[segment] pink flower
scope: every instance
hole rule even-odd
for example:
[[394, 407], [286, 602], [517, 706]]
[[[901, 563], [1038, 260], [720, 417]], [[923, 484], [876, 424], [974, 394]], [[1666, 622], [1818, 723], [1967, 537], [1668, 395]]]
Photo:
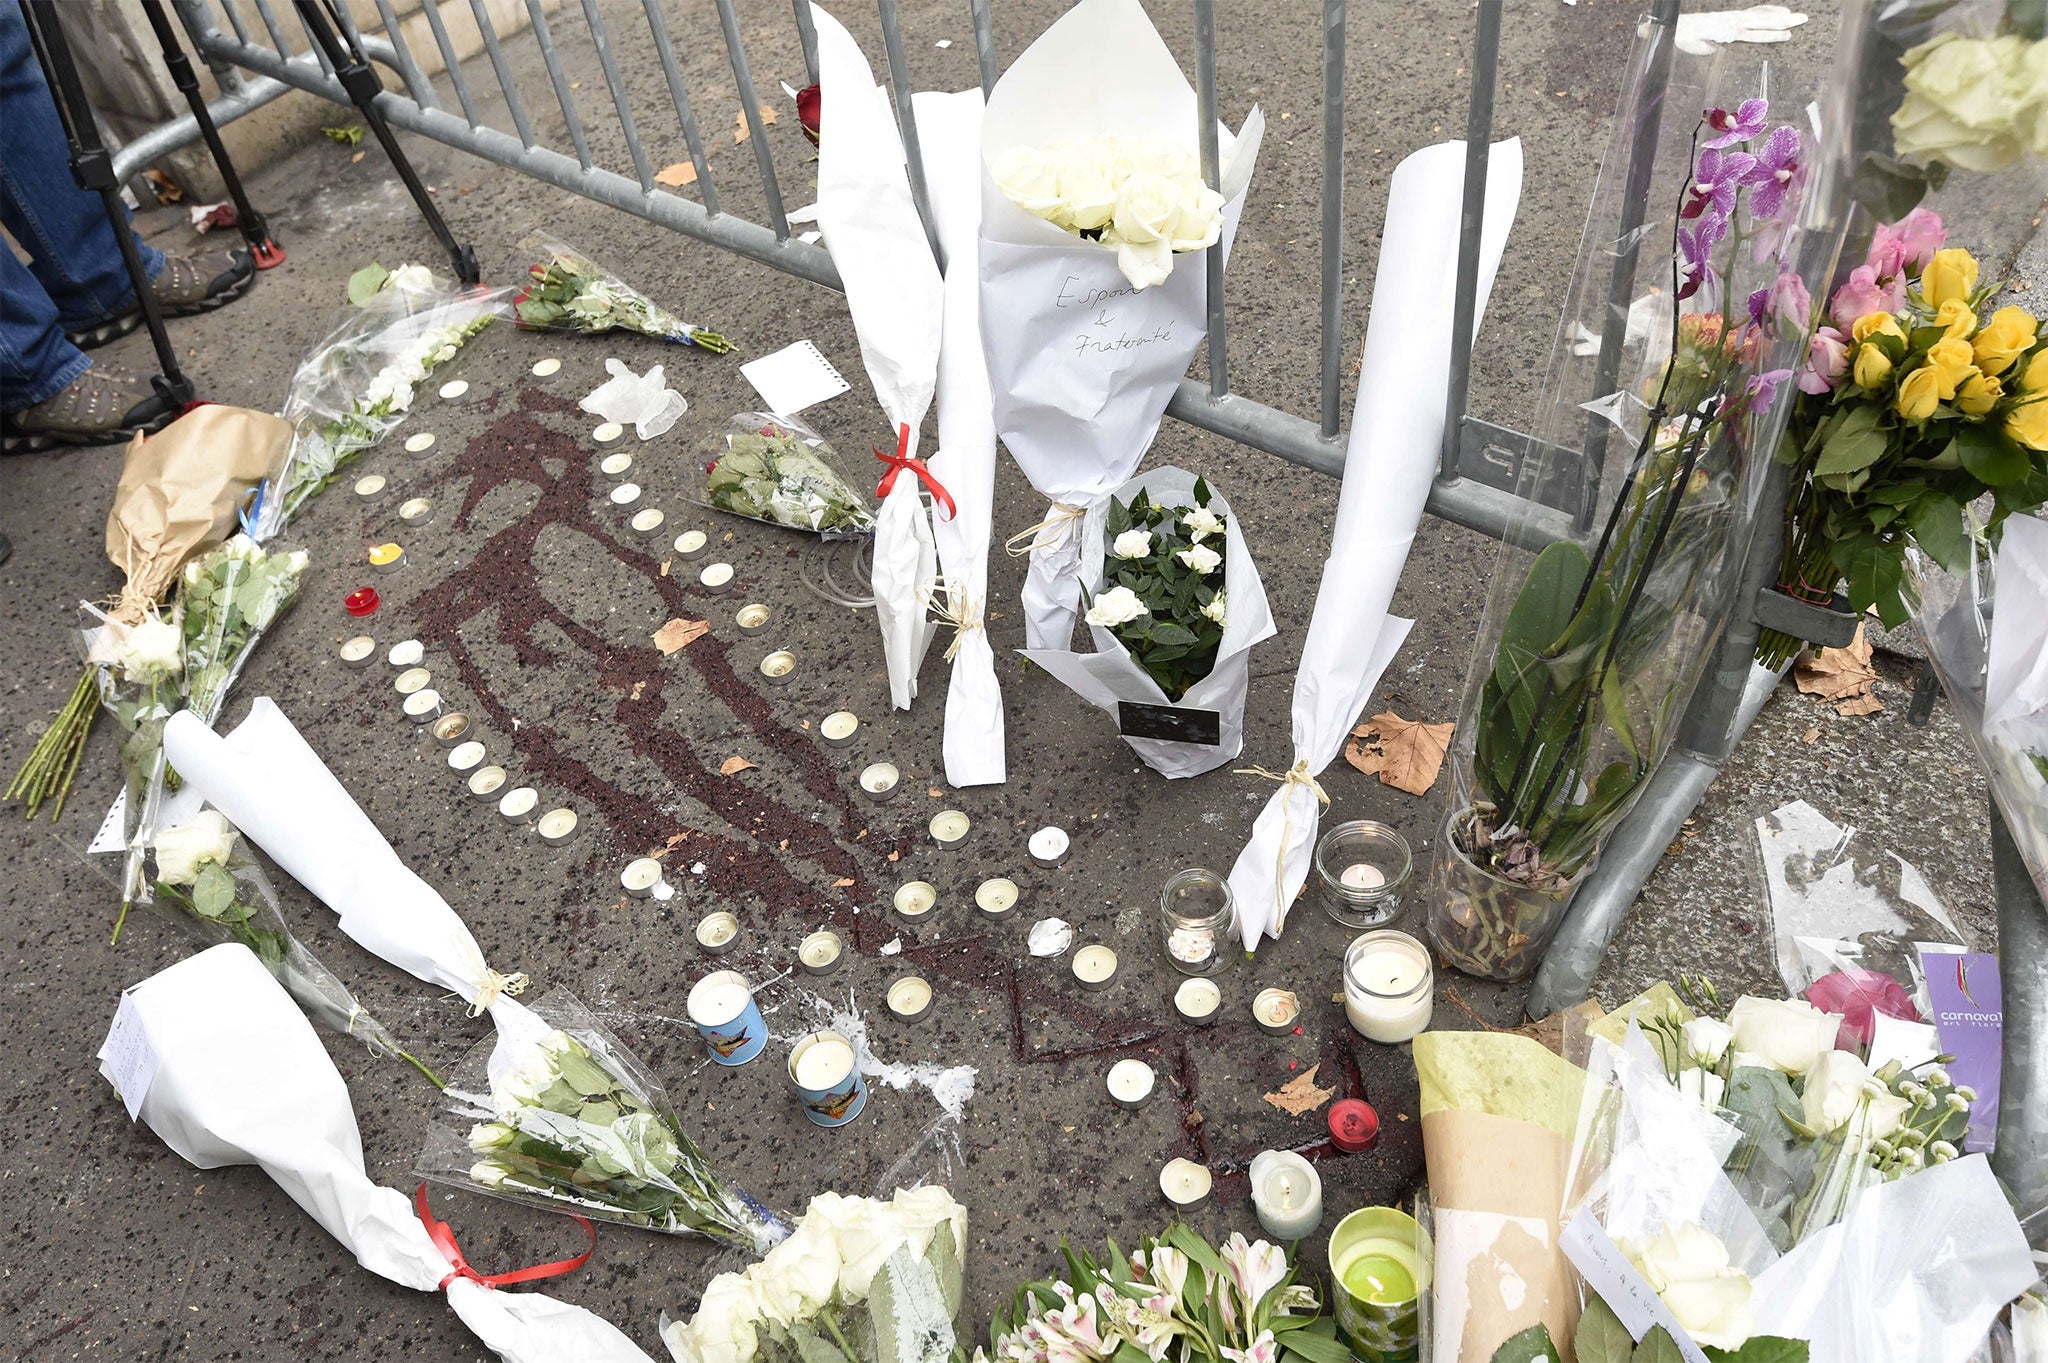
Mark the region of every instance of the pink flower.
[[1880, 226], [1873, 240], [1888, 238], [1899, 243], [1903, 250], [1902, 263], [1907, 271], [1917, 273], [1946, 242], [1946, 229], [1939, 215], [1924, 207], [1915, 209], [1897, 223], [1888, 227]]
[[1920, 1021], [1918, 1011], [1900, 983], [1887, 973], [1850, 967], [1819, 978], [1807, 990], [1807, 1000], [1824, 1012], [1841, 1014], [1843, 1019], [1837, 1034], [1836, 1049], [1861, 1050], [1873, 1037], [1876, 1013], [1908, 1021]]
[[1856, 268], [1834, 296], [1830, 307], [1829, 318], [1837, 328], [1847, 332], [1857, 319], [1873, 312], [1895, 313], [1904, 305], [1905, 281], [1897, 277], [1888, 285], [1880, 282], [1872, 266], [1864, 265]]
[[1246, 1349], [1240, 1350], [1227, 1346], [1222, 1347], [1222, 1354], [1229, 1363], [1277, 1363], [1278, 1347], [1274, 1336], [1270, 1330], [1263, 1330]]
[[1769, 310], [1774, 313], [1789, 332], [1803, 332], [1811, 321], [1812, 305], [1810, 293], [1799, 275], [1790, 271], [1782, 271], [1769, 288]]
[[1254, 1313], [1262, 1299], [1287, 1276], [1288, 1269], [1285, 1250], [1264, 1240], [1249, 1244], [1241, 1233], [1234, 1233], [1219, 1251], [1226, 1271], [1242, 1300], [1247, 1320]]
[[1817, 329], [1810, 342], [1806, 365], [1801, 368], [1798, 381], [1801, 392], [1818, 395], [1831, 391], [1847, 373], [1849, 360], [1847, 340], [1843, 334], [1831, 326], [1823, 325]]

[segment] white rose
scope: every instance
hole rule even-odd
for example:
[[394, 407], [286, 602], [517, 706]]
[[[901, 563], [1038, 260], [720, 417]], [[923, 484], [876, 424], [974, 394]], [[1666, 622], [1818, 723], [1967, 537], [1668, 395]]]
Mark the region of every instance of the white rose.
[[115, 645], [115, 657], [126, 680], [132, 683], [144, 684], [165, 680], [182, 671], [182, 634], [176, 625], [156, 614], [150, 614], [138, 623], [121, 630]]
[[202, 867], [208, 863], [226, 864], [239, 833], [219, 812], [207, 808], [189, 822], [157, 833], [154, 844], [158, 879], [172, 885], [190, 885], [195, 883]]
[[813, 1199], [806, 1220], [817, 1217], [836, 1243], [840, 1262], [838, 1286], [844, 1300], [858, 1300], [866, 1296], [875, 1274], [902, 1239], [891, 1210], [864, 1197], [845, 1197], [827, 1192]]
[[1699, 1017], [1684, 1023], [1682, 1028], [1686, 1053], [1708, 1067], [1718, 1065], [1734, 1038], [1734, 1030], [1724, 1022], [1710, 1017]]
[[485, 1154], [507, 1146], [516, 1133], [513, 1127], [494, 1121], [477, 1124], [471, 1128], [468, 1138], [468, 1144], [474, 1153]]
[[1805, 1124], [1822, 1133], [1832, 1132], [1845, 1125], [1865, 1101], [1864, 1085], [1869, 1073], [1863, 1062], [1851, 1052], [1832, 1050], [1819, 1058], [1807, 1074], [1801, 1096]]
[[953, 1234], [955, 1253], [965, 1254], [966, 1211], [943, 1186], [927, 1184], [911, 1190], [898, 1190], [891, 1201], [891, 1206], [905, 1235], [906, 1242], [913, 1256], [921, 1257], [929, 1247], [932, 1235], [939, 1226], [949, 1226]]
[[812, 1318], [830, 1301], [837, 1285], [840, 1265], [836, 1243], [828, 1229], [805, 1218], [785, 1241], [773, 1248], [749, 1273], [755, 1278], [762, 1303], [771, 1316], [787, 1325]]
[[1697, 1068], [1688, 1068], [1680, 1071], [1678, 1086], [1681, 1093], [1702, 1108], [1710, 1110], [1718, 1108], [1725, 1091], [1725, 1081], [1717, 1074], [1711, 1071]]
[[1117, 244], [1119, 268], [1136, 290], [1165, 282], [1172, 270], [1173, 233], [1181, 214], [1182, 186], [1173, 179], [1153, 174], [1135, 172], [1122, 182], [1111, 227]]
[[1065, 200], [1060, 191], [1058, 162], [1053, 151], [1044, 147], [1011, 147], [999, 154], [989, 167], [991, 177], [1002, 192], [1026, 211], [1064, 228], [1069, 226]]
[[487, 1161], [473, 1164], [469, 1171], [469, 1177], [472, 1182], [485, 1187], [495, 1187], [503, 1183], [508, 1177], [507, 1171], [499, 1165]]
[[1206, 249], [1220, 238], [1223, 201], [1222, 196], [1199, 179], [1183, 180], [1178, 210], [1170, 233], [1173, 249], [1179, 252]]
[[1204, 576], [1215, 571], [1222, 561], [1222, 556], [1212, 549], [1204, 545], [1196, 544], [1187, 549], [1179, 552], [1175, 555], [1182, 563]]
[[1097, 595], [1086, 614], [1086, 620], [1089, 625], [1106, 628], [1113, 628], [1148, 614], [1149, 610], [1135, 592], [1126, 587], [1118, 586]]
[[1115, 146], [1112, 139], [1099, 138], [1065, 145], [1056, 156], [1058, 193], [1064, 204], [1066, 225], [1077, 231], [1099, 230], [1109, 224], [1116, 208], [1118, 179]]
[[684, 1329], [691, 1353], [705, 1363], [749, 1363], [756, 1355], [758, 1343], [757, 1322], [765, 1315], [755, 1285], [742, 1274], [730, 1273], [716, 1276], [706, 1288], [698, 1312]]
[[1202, 614], [1207, 618], [1219, 626], [1227, 626], [1225, 593], [1219, 590], [1208, 605], [1202, 608]]
[[1116, 558], [1129, 560], [1146, 558], [1152, 553], [1152, 537], [1149, 532], [1138, 529], [1130, 529], [1118, 535], [1112, 544], [1112, 553]]
[[1738, 999], [1727, 1016], [1736, 1050], [1762, 1056], [1768, 1065], [1791, 1075], [1804, 1075], [1826, 1053], [1833, 1050], [1841, 1019], [1840, 1015], [1824, 1013], [1803, 999], [1773, 1000], [1746, 995]]
[[1224, 533], [1224, 521], [1206, 507], [1198, 507], [1183, 512], [1181, 518], [1183, 526], [1187, 529], [1191, 541], [1198, 543], [1209, 535]]
[[1873, 1140], [1889, 1139], [1898, 1132], [1913, 1108], [1909, 1100], [1892, 1092], [1888, 1086], [1872, 1078], [1865, 1083], [1866, 1105], [1855, 1119], [1862, 1134]]
[[1739, 1349], [1752, 1330], [1751, 1285], [1748, 1275], [1731, 1267], [1726, 1247], [1715, 1235], [1694, 1223], [1681, 1223], [1646, 1241], [1624, 1241], [1623, 1249], [1697, 1344], [1725, 1350]]
[[434, 292], [436, 288], [432, 272], [428, 267], [415, 263], [401, 266], [391, 272], [383, 287], [402, 293], [422, 295]]

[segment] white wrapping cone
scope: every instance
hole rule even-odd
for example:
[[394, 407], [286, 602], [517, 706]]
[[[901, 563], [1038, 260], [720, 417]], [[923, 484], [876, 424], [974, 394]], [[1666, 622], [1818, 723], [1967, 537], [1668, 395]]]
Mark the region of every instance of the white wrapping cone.
[[1994, 562], [1997, 597], [1988, 643], [1985, 679], [1985, 730], [2018, 750], [2048, 751], [2048, 523], [2030, 515], [2007, 518]]
[[980, 331], [977, 238], [981, 217], [980, 154], [983, 101], [979, 88], [955, 93], [922, 92], [913, 97], [933, 215], [946, 265], [943, 284], [944, 326], [937, 373], [938, 449], [929, 464], [955, 501], [955, 515], [935, 517], [932, 528], [943, 578], [940, 604], [956, 632], [947, 654], [951, 661], [943, 746], [947, 782], [956, 788], [1006, 781], [1005, 721], [992, 650], [986, 633], [987, 571], [996, 453], [992, 403]]
[[[941, 278], [910, 192], [902, 143], [886, 92], [878, 87], [857, 42], [830, 14], [813, 5], [821, 91], [828, 112], [821, 117], [817, 217], [839, 273], [873, 389], [905, 456], [915, 456], [918, 431], [934, 397], [942, 327]], [[926, 619], [923, 594], [937, 573], [937, 554], [915, 476], [900, 470], [877, 515], [871, 582], [887, 665], [892, 705], [907, 709], [916, 693], [916, 677], [934, 628]]]
[[[1292, 713], [1293, 762], [1280, 789], [1268, 801], [1230, 875], [1239, 935], [1249, 952], [1267, 936], [1278, 936], [1307, 876], [1319, 823], [1321, 792], [1313, 780], [1332, 762], [1413, 623], [1388, 613], [1438, 465], [1445, 422], [1465, 147], [1461, 141], [1421, 149], [1403, 160], [1392, 181], [1332, 543], [1297, 674]], [[1522, 170], [1520, 142], [1510, 139], [1491, 148], [1479, 266], [1477, 328], [1518, 205]]]
[[[415, 1291], [434, 1292], [452, 1271], [404, 1194], [369, 1180], [348, 1090], [304, 1015], [247, 948], [230, 942], [181, 961], [129, 990], [99, 1059], [101, 1070], [141, 1119], [175, 1152], [199, 1169], [255, 1164], [369, 1271]], [[536, 1292], [493, 1290], [466, 1278], [454, 1278], [446, 1287], [447, 1300], [463, 1322], [507, 1363], [650, 1363], [649, 1356], [613, 1325], [589, 1311]], [[212, 1226], [209, 1233], [256, 1243], [269, 1237], [270, 1228]]]
[[[1195, 149], [1199, 130], [1195, 94], [1137, 0], [1080, 0], [1014, 61], [990, 94], [982, 135], [981, 314], [1003, 322], [982, 332], [998, 433], [1036, 490], [1054, 501], [1041, 528], [1016, 540], [1014, 550], [1032, 546], [1023, 599], [1029, 648], [1069, 649], [1077, 606], [1083, 547], [1075, 521], [1133, 475], [1204, 333], [1206, 262], [1198, 252], [1179, 255], [1166, 282], [1137, 292], [1125, 279], [1114, 251], [1082, 240], [1017, 206], [996, 186], [986, 169], [1009, 148], [1042, 146], [1101, 135], [1154, 138]], [[1264, 130], [1264, 116], [1255, 107], [1236, 136], [1219, 127], [1220, 191], [1225, 199], [1221, 238], [1227, 257]]]

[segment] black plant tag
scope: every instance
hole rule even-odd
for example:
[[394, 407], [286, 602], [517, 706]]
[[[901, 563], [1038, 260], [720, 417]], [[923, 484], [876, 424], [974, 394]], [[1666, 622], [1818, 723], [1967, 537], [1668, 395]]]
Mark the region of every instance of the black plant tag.
[[1221, 714], [1215, 710], [1119, 701], [1119, 728], [1122, 736], [1211, 746], [1221, 745]]

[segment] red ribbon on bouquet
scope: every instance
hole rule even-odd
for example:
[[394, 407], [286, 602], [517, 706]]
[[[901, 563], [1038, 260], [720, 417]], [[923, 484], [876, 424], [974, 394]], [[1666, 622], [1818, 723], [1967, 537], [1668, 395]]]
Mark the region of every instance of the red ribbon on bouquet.
[[416, 1190], [416, 1209], [431, 1241], [453, 1267], [438, 1285], [437, 1290], [445, 1291], [451, 1282], [459, 1278], [467, 1278], [489, 1289], [564, 1275], [583, 1266], [594, 1251], [596, 1240], [595, 1230], [590, 1221], [580, 1216], [573, 1216], [589, 1236], [590, 1246], [581, 1254], [571, 1258], [490, 1275], [479, 1273], [468, 1262], [459, 1248], [451, 1226], [433, 1217], [428, 1206], [426, 1185], [423, 1181]]
[[908, 454], [912, 429], [905, 423], [899, 427], [899, 442], [896, 452], [892, 455], [880, 449], [874, 451], [877, 458], [890, 467], [877, 486], [876, 495], [878, 499], [885, 498], [892, 490], [899, 473], [907, 470], [917, 477], [930, 491], [935, 502], [943, 507], [949, 521], [956, 515], [956, 506], [950, 494], [931, 472], [925, 462]]

